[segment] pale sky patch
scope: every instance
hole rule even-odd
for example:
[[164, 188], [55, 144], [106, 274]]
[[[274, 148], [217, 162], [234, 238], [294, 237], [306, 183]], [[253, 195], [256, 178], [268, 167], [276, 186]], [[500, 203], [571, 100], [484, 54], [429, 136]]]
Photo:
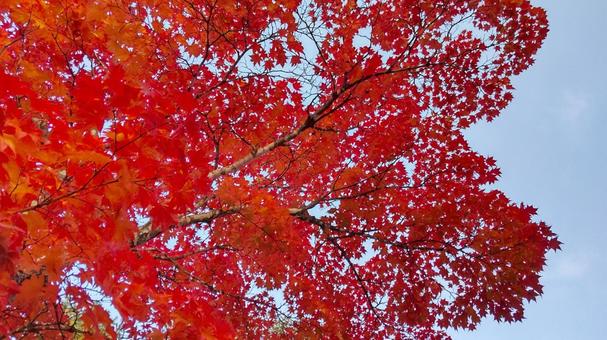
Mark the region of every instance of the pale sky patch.
[[562, 98], [563, 103], [561, 113], [563, 120], [567, 123], [576, 123], [580, 121], [586, 115], [590, 112], [591, 105], [590, 104], [590, 96], [587, 94], [580, 91], [566, 91]]
[[548, 279], [575, 280], [584, 278], [592, 268], [592, 258], [587, 254], [571, 254], [568, 256], [564, 256], [560, 257], [550, 265], [555, 267], [554, 271], [549, 272], [550, 276], [545, 278]]

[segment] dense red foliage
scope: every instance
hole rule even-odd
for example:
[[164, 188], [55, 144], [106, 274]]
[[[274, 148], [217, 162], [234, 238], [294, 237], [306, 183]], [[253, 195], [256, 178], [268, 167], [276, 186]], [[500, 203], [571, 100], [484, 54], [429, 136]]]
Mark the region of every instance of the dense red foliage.
[[275, 1], [231, 0], [1, 0], [0, 11], [0, 334], [17, 336], [89, 337], [252, 338], [442, 338], [448, 328], [474, 328], [485, 315], [509, 322], [523, 318], [523, 304], [541, 294], [539, 279], [547, 251], [560, 247], [548, 225], [534, 219], [534, 208], [511, 202], [502, 192], [486, 187], [500, 176], [494, 160], [471, 150], [461, 132], [476, 121], [495, 118], [511, 99], [511, 77], [529, 67], [548, 30], [544, 11], [525, 0]]

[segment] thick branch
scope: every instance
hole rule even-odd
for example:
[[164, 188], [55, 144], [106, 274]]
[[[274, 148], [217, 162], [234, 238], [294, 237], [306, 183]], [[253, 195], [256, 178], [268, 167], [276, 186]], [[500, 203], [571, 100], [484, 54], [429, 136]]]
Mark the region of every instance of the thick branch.
[[[329, 238], [340, 238], [357, 236], [380, 242], [386, 245], [402, 249], [406, 251], [418, 250], [425, 251], [452, 252], [452, 253], [459, 252], [469, 256], [463, 249], [455, 246], [447, 242], [429, 239], [422, 239], [406, 242], [402, 242], [394, 240], [390, 240], [385, 238], [376, 236], [370, 233], [378, 230], [364, 230], [358, 231], [343, 229], [330, 223], [326, 223], [326, 222], [309, 214], [307, 210], [303, 209], [291, 209], [290, 211], [291, 215], [303, 221], [308, 222], [317, 226], [324, 232], [330, 231], [343, 235], [341, 236], [329, 236]], [[417, 246], [418, 243], [429, 243], [437, 244], [437, 246]]]
[[208, 176], [211, 179], [215, 179], [223, 175], [236, 171], [253, 160], [266, 154], [279, 147], [284, 145], [298, 136], [304, 131], [313, 126], [320, 118], [325, 111], [331, 107], [339, 95], [335, 93], [331, 96], [329, 100], [308, 117], [299, 127], [288, 134], [283, 136], [272, 142], [260, 148], [255, 150], [246, 156], [227, 166], [219, 168], [209, 173]]
[[160, 235], [163, 231], [177, 227], [181, 227], [197, 223], [207, 223], [219, 217], [233, 213], [239, 210], [238, 208], [231, 208], [226, 210], [213, 210], [205, 213], [188, 215], [179, 218], [177, 225], [173, 225], [165, 229], [153, 225], [151, 221], [145, 224], [140, 230], [132, 242], [132, 246], [135, 247], [145, 243], [150, 240]]

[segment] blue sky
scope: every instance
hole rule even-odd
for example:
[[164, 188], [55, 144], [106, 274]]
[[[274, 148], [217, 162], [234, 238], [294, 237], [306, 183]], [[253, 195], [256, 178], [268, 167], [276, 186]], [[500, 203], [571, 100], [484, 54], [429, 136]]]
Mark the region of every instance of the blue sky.
[[597, 339], [606, 338], [604, 326], [607, 321], [607, 133], [607, 32], [604, 25], [607, 18], [607, 0], [568, 1], [564, 0], [533, 1], [548, 10], [551, 31], [532, 68], [515, 80], [515, 99], [497, 120], [489, 124], [479, 124], [468, 131], [469, 140], [476, 150], [495, 157], [502, 170], [502, 176], [497, 186], [508, 194], [514, 201], [522, 201], [536, 206], [540, 217], [552, 226], [564, 244], [562, 251], [550, 254], [547, 268], [543, 275], [544, 295], [535, 303], [529, 304], [526, 310], [526, 320], [520, 323], [502, 325], [486, 318], [475, 332], [453, 332], [455, 340], [482, 339]]

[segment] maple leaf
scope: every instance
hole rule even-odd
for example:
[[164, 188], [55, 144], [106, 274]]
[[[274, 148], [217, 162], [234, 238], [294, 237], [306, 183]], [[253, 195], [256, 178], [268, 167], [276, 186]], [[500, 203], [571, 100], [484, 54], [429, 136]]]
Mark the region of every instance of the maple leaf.
[[535, 219], [535, 208], [513, 202], [500, 191], [486, 189], [500, 174], [494, 160], [472, 151], [462, 131], [480, 120], [495, 118], [512, 98], [511, 77], [529, 67], [548, 30], [545, 11], [525, 0], [369, 2], [345, 1], [186, 1], [99, 1], [45, 2], [27, 0], [1, 2], [0, 59], [0, 303], [0, 337], [147, 338], [445, 338], [447, 328], [474, 329], [485, 315], [504, 321], [521, 321], [525, 304], [541, 295], [540, 277], [548, 251], [559, 249], [560, 243], [548, 225]]

